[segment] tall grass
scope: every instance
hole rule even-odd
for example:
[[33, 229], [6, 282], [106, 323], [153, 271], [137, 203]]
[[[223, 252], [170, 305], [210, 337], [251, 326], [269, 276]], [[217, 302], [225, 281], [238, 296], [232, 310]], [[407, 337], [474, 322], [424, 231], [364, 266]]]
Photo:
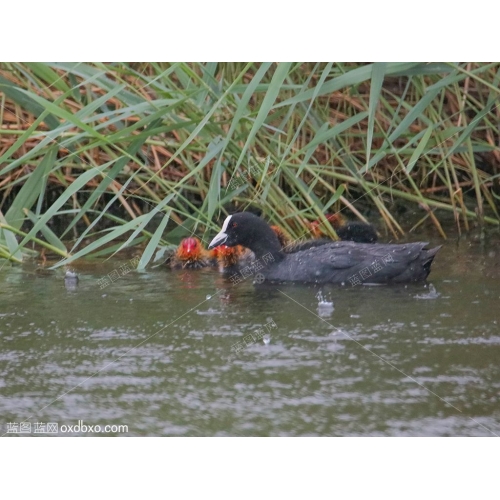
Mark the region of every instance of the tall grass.
[[214, 220], [231, 205], [243, 209], [251, 203], [258, 205], [269, 219], [283, 224], [295, 238], [305, 231], [304, 219], [317, 219], [328, 211], [344, 210], [361, 219], [367, 209], [378, 215], [395, 239], [404, 233], [397, 210], [398, 204], [416, 205], [423, 211], [419, 224], [428, 217], [443, 237], [447, 235], [442, 220], [446, 211], [453, 215], [459, 231], [468, 230], [472, 224], [499, 224], [500, 191], [499, 110], [500, 64], [346, 63], [115, 63], [2, 63], [0, 67], [0, 257], [18, 262], [40, 250], [63, 257], [56, 267], [88, 255], [110, 255], [130, 245], [146, 245], [140, 267], [146, 266], [158, 245], [172, 242], [191, 231], [205, 232], [215, 229]]

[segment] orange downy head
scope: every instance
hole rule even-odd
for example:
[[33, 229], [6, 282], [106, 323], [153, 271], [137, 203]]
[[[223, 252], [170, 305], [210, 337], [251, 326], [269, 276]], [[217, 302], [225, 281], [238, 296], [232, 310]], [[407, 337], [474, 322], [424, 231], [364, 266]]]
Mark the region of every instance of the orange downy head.
[[270, 227], [275, 233], [278, 238], [280, 244], [282, 248], [287, 246], [290, 242], [291, 239], [289, 235], [280, 227], [276, 225], [274, 225]]
[[202, 257], [202, 247], [200, 242], [197, 238], [193, 237], [189, 237], [182, 240], [177, 250], [177, 257], [181, 260], [196, 260]]
[[[311, 233], [315, 238], [319, 238], [326, 235], [325, 229], [325, 225], [322, 220], [318, 219], [310, 223]], [[335, 230], [341, 227], [345, 224], [345, 218], [341, 214], [337, 213], [335, 214], [325, 214], [325, 217]]]
[[221, 245], [213, 249], [212, 254], [223, 267], [228, 267], [237, 264], [239, 259], [243, 252], [243, 248], [238, 245], [234, 247], [229, 247], [225, 245]]

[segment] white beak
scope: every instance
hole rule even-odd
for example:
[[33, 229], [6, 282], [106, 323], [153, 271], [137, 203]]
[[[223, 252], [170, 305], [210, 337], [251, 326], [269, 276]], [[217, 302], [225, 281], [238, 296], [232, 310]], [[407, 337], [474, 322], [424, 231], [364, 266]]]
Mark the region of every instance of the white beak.
[[227, 230], [229, 222], [232, 216], [228, 216], [225, 220], [222, 227], [221, 231], [216, 235], [209, 245], [209, 249], [219, 245], [224, 244], [224, 243], [228, 237], [228, 236], [225, 231]]
[[226, 240], [228, 236], [223, 230], [216, 235], [210, 243], [208, 248], [210, 249], [220, 245], [224, 243]]

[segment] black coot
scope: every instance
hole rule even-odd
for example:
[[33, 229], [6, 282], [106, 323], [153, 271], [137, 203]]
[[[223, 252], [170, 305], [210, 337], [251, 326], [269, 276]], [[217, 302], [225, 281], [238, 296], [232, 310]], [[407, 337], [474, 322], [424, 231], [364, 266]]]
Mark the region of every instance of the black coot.
[[389, 244], [368, 244], [349, 242], [336, 242], [326, 243], [289, 254], [283, 252], [276, 234], [266, 222], [252, 213], [242, 212], [228, 216], [224, 222], [222, 229], [212, 241], [209, 248], [224, 244], [230, 247], [240, 245], [249, 248], [263, 267], [259, 272], [269, 281], [294, 281], [318, 283], [344, 283], [348, 285], [383, 283], [401, 283], [425, 280], [429, 273], [432, 261], [440, 247], [425, 249], [427, 243]]

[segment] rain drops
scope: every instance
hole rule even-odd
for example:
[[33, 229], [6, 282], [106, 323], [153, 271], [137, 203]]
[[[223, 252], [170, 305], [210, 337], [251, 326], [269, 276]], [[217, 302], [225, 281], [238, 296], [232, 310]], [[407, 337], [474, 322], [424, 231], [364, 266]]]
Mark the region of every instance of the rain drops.
[[416, 299], [432, 300], [436, 299], [441, 295], [436, 289], [433, 284], [429, 284], [428, 289], [428, 293], [424, 294], [420, 294], [415, 296]]
[[318, 312], [318, 316], [323, 317], [330, 317], [334, 310], [334, 306], [333, 301], [330, 301], [323, 297], [323, 295], [321, 291], [319, 291], [316, 296], [318, 300], [318, 306], [317, 310]]

